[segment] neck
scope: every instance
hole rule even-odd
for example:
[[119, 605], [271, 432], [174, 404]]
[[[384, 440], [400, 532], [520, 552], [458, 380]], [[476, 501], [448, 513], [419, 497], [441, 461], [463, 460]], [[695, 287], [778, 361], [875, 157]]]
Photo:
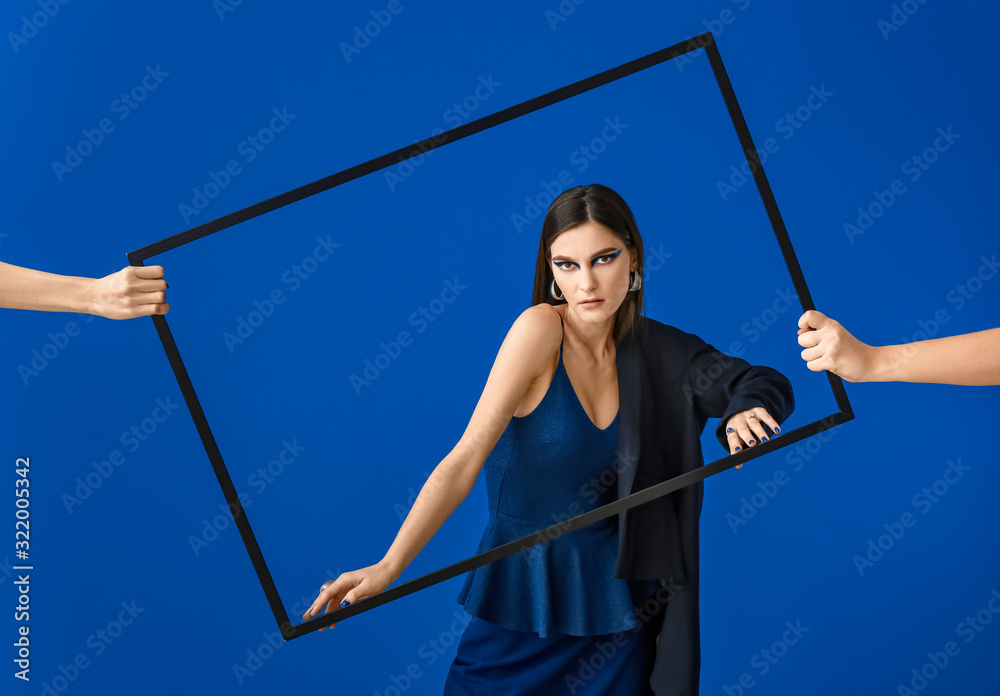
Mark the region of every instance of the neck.
[[600, 361], [614, 354], [615, 346], [612, 334], [615, 319], [614, 315], [600, 323], [585, 322], [579, 319], [566, 303], [562, 313], [567, 328], [565, 341], [576, 351], [583, 351], [592, 356], [595, 360]]

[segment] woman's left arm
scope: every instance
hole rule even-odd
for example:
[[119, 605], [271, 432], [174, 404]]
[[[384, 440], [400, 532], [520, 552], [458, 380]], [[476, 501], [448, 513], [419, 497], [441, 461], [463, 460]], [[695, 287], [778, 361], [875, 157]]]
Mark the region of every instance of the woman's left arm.
[[719, 417], [720, 421], [716, 434], [720, 444], [732, 454], [767, 440], [772, 434], [780, 432], [780, 424], [790, 416], [794, 409], [794, 397], [790, 382], [783, 374], [769, 367], [752, 365], [745, 360], [724, 354], [699, 339], [689, 355], [688, 366], [689, 389], [694, 406], [704, 418]]

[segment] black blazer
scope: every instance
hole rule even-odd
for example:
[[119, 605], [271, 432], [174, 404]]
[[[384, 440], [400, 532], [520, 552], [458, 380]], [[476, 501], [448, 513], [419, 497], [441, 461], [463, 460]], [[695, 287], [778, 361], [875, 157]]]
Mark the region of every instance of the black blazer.
[[[772, 368], [757, 366], [720, 352], [696, 336], [646, 317], [640, 317], [637, 327], [615, 348], [619, 387], [619, 434], [618, 493], [620, 498], [704, 465], [700, 439], [708, 418], [721, 418], [715, 433], [727, 454], [729, 450], [724, 430], [727, 419], [736, 412], [761, 405], [780, 425], [794, 410], [793, 393], [788, 379]], [[699, 526], [704, 484], [700, 482], [619, 514], [619, 550], [615, 577], [641, 579], [660, 578], [665, 608], [651, 619], [660, 625], [650, 681], [655, 696], [697, 696], [700, 670], [700, 639], [698, 598]]]

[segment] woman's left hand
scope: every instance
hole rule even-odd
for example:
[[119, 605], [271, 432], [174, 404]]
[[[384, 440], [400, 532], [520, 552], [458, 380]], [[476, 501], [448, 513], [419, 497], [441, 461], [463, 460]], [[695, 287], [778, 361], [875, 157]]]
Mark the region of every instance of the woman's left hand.
[[[745, 447], [752, 447], [761, 442], [766, 442], [769, 437], [765, 429], [765, 425], [774, 433], [780, 433], [780, 426], [762, 406], [738, 412], [729, 418], [726, 429], [731, 454], [741, 451]], [[741, 468], [741, 464], [735, 468]]]

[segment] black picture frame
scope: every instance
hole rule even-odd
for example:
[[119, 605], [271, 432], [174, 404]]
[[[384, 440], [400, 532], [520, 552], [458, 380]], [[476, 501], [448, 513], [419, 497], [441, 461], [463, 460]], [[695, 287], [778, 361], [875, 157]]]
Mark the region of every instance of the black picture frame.
[[[838, 408], [837, 412], [749, 448], [540, 531], [424, 575], [347, 606], [296, 624], [290, 621], [172, 335], [165, 315], [151, 317], [193, 420], [283, 638], [288, 641], [428, 587], [654, 499], [853, 419], [854, 415], [841, 379], [832, 373], [826, 372]], [[756, 149], [711, 32], [700, 35], [378, 157], [130, 252], [127, 256], [131, 265], [139, 266], [152, 257], [279, 208], [434, 149], [702, 48], [706, 53], [778, 243], [803, 311], [815, 308]]]

